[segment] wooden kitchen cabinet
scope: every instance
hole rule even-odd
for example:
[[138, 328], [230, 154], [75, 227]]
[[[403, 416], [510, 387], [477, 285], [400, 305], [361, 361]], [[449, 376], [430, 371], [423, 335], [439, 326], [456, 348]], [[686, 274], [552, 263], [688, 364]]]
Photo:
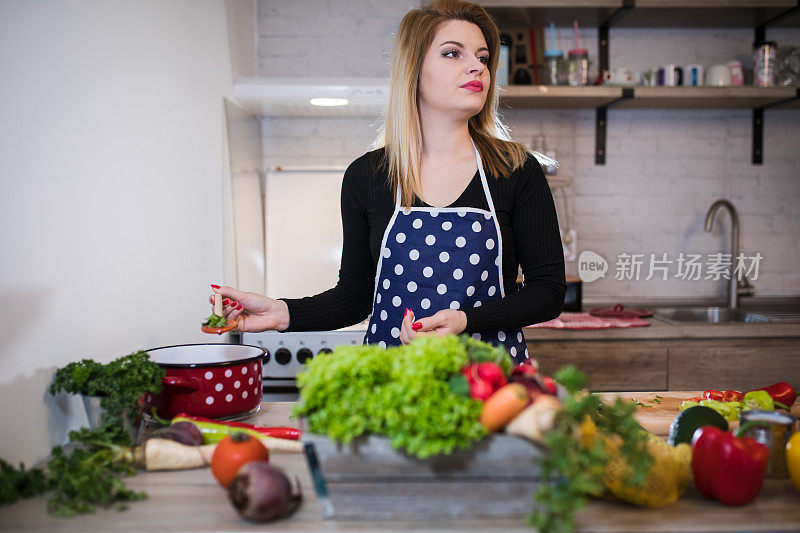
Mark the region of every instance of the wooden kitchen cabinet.
[[723, 389], [749, 390], [782, 381], [800, 385], [800, 337], [790, 338], [752, 338], [613, 340], [528, 340], [529, 353], [539, 362], [541, 372], [549, 376], [562, 366], [574, 364], [587, 375], [589, 386], [593, 391], [649, 391]]

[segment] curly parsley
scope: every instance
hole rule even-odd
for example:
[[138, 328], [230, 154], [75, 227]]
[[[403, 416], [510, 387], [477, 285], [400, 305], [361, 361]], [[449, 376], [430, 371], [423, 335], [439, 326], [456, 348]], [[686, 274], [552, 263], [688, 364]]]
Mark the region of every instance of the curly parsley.
[[227, 318], [218, 316], [212, 313], [202, 324], [202, 326], [215, 327], [223, 327], [227, 324], [228, 320]]
[[69, 433], [71, 453], [60, 446], [54, 447], [46, 468], [26, 470], [22, 464], [18, 470], [0, 459], [0, 505], [53, 490], [47, 506], [48, 512], [60, 517], [93, 512], [97, 506], [124, 509], [126, 503], [146, 498], [146, 493], [129, 490], [120, 478], [125, 475], [134, 475], [134, 470], [130, 447], [131, 441], [125, 426], [126, 415], [135, 418], [138, 413], [138, 399], [143, 392], [160, 392], [165, 371], [150, 360], [147, 352], [139, 351], [104, 364], [88, 359], [71, 363], [57, 370], [50, 387], [51, 395], [63, 391], [90, 396], [100, 396], [104, 412], [101, 426], [94, 429], [83, 428]]
[[589, 496], [599, 497], [604, 491], [603, 470], [609, 458], [604, 449], [602, 439], [595, 439], [593, 446], [581, 446], [581, 431], [587, 424], [596, 426], [597, 431], [607, 435], [619, 435], [622, 439], [621, 454], [632, 467], [629, 485], [642, 487], [653, 460], [647, 449], [647, 434], [632, 417], [637, 406], [620, 398], [610, 405], [605, 405], [594, 395], [585, 391], [586, 377], [575, 367], [571, 365], [560, 369], [554, 377], [568, 392], [563, 404], [563, 408], [556, 417], [554, 429], [547, 434], [546, 441], [549, 450], [540, 461], [543, 483], [534, 496], [538, 505], [528, 518], [529, 523], [544, 533], [565, 533], [574, 530], [574, 513], [584, 507]]

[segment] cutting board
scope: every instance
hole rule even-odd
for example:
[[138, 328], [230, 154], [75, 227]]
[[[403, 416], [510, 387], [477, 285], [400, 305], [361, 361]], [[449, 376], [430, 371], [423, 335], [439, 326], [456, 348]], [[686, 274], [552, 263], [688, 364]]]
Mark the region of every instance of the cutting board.
[[[697, 396], [701, 396], [703, 391], [669, 391], [667, 392], [635, 392], [613, 393], [600, 393], [596, 394], [605, 402], [612, 402], [618, 397], [636, 400], [645, 405], [640, 407], [634, 417], [647, 430], [656, 435], [668, 436], [670, 423], [680, 411], [679, 406], [685, 399]], [[800, 419], [800, 402], [793, 405], [792, 414]], [[729, 422], [730, 429], [738, 428], [738, 422]], [[660, 403], [652, 401], [659, 397]]]

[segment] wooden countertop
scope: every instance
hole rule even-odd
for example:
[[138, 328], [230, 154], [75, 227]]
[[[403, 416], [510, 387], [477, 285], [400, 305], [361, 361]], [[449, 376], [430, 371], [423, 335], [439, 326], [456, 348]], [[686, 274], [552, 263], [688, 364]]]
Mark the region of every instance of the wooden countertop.
[[776, 322], [766, 323], [728, 324], [671, 324], [650, 316], [649, 319], [651, 326], [588, 330], [577, 330], [538, 328], [522, 328], [526, 341], [591, 340], [657, 340], [755, 338], [777, 338], [800, 337], [800, 323], [782, 323]]
[[[147, 491], [149, 499], [131, 505], [128, 510], [121, 512], [100, 510], [96, 514], [58, 520], [45, 513], [46, 497], [42, 496], [0, 508], [0, 530], [20, 532], [102, 532], [125, 531], [171, 532], [272, 531], [362, 531], [403, 532], [423, 529], [431, 531], [513, 531], [529, 533], [533, 530], [520, 520], [496, 520], [388, 522], [362, 521], [323, 521], [302, 454], [276, 454], [270, 460], [292, 476], [298, 476], [302, 486], [304, 501], [297, 513], [287, 519], [267, 524], [251, 524], [239, 518], [227, 499], [226, 492], [215, 482], [208, 468], [187, 471], [141, 473], [125, 482], [133, 489]], [[761, 494], [753, 503], [739, 508], [731, 508], [702, 498], [691, 486], [686, 496], [673, 506], [660, 509], [647, 509], [606, 501], [592, 501], [577, 517], [578, 531], [614, 532], [633, 531], [797, 531], [800, 527], [800, 495], [788, 480], [766, 480]], [[297, 425], [289, 416], [293, 403], [265, 403], [253, 421], [266, 425]], [[654, 393], [624, 393], [645, 403]], [[692, 392], [674, 392], [659, 395], [691, 396]]]

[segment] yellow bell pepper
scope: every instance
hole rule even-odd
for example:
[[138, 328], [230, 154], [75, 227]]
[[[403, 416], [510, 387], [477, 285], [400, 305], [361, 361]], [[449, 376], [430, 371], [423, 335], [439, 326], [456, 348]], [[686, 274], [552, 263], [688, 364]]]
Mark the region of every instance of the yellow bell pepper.
[[796, 432], [790, 438], [786, 447], [786, 455], [787, 465], [791, 480], [797, 490], [800, 491], [800, 432]]

